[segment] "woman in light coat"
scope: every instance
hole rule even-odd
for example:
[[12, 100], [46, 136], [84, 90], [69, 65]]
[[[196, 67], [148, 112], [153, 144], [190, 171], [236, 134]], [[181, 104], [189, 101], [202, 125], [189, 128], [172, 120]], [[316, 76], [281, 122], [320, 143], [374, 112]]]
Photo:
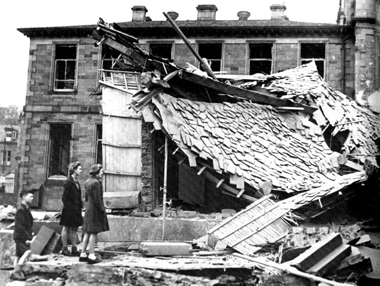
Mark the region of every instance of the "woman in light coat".
[[[100, 164], [96, 164], [91, 167], [90, 173], [91, 177], [85, 182], [86, 200], [86, 207], [83, 230], [84, 234], [83, 241], [83, 245], [82, 252], [80, 256], [79, 261], [86, 261], [90, 264], [94, 264], [100, 262], [100, 259], [96, 257], [94, 251], [96, 238], [98, 233], [110, 230], [109, 229], [109, 226], [104, 204], [103, 197], [103, 189], [102, 184], [100, 180], [103, 174], [103, 169]], [[89, 254], [87, 258], [86, 252], [87, 244], [89, 248]]]

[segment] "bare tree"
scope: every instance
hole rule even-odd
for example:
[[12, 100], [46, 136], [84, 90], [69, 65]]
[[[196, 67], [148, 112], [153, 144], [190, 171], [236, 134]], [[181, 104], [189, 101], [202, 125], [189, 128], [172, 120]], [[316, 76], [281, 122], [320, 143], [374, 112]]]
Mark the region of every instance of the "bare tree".
[[18, 123], [20, 111], [19, 107], [15, 105], [9, 105], [11, 106], [4, 107], [0, 106], [0, 124], [5, 124], [18, 125]]

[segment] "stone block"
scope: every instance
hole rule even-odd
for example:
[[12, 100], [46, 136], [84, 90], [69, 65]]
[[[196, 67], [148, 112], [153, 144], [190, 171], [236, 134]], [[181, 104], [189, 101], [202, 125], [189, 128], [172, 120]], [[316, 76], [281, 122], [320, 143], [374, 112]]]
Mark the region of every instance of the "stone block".
[[[110, 228], [110, 231], [104, 232], [98, 234], [98, 241], [109, 242], [116, 241], [114, 242], [125, 241], [153, 241], [162, 240], [162, 218], [147, 218], [123, 217], [108, 215], [108, 219]], [[189, 241], [206, 235], [208, 230], [218, 222], [208, 220], [180, 219], [166, 218], [165, 225], [165, 240], [172, 241]]]
[[55, 234], [54, 230], [50, 229], [43, 225], [34, 239], [31, 245], [31, 250], [33, 254], [35, 254], [42, 255], [51, 253], [55, 246], [58, 240], [56, 235]]
[[9, 230], [1, 229], [0, 232], [0, 269], [6, 269], [13, 268], [13, 260], [15, 253], [15, 244], [13, 240], [13, 230]]
[[192, 249], [191, 245], [187, 243], [177, 242], [143, 242], [141, 243], [140, 244], [139, 251], [146, 256], [182, 256], [191, 255], [191, 249]]

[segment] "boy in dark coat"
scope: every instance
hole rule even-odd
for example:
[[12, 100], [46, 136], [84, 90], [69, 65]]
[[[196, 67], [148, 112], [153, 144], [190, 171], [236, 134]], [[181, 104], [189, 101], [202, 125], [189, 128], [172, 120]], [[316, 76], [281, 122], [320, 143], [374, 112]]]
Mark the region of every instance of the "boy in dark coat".
[[32, 190], [22, 190], [20, 193], [21, 203], [18, 208], [16, 212], [15, 219], [15, 227], [14, 231], [13, 236], [16, 246], [16, 256], [14, 268], [14, 271], [11, 277], [14, 280], [25, 280], [25, 277], [21, 269], [24, 264], [31, 254], [30, 245], [33, 237], [32, 233], [33, 219], [29, 208], [32, 203], [34, 195]]
[[[81, 188], [78, 179], [82, 171], [82, 168], [80, 162], [75, 162], [69, 165], [69, 174], [68, 178], [64, 184], [64, 189], [62, 197], [63, 207], [61, 216], [60, 225], [63, 225], [61, 236], [63, 247], [61, 254], [68, 256], [79, 256], [80, 252], [76, 248], [78, 226], [82, 226], [83, 222], [82, 213], [82, 206]], [[67, 246], [68, 244], [68, 236], [70, 236], [71, 245], [72, 245], [70, 254]]]

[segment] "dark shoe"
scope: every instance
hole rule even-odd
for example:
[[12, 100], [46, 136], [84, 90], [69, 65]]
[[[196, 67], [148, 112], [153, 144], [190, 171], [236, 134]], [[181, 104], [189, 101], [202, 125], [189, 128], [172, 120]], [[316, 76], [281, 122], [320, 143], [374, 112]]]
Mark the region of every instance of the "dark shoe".
[[80, 256], [80, 253], [82, 253], [76, 250], [72, 250], [71, 252], [71, 256], [76, 256], [76, 257]]
[[22, 281], [26, 281], [26, 278], [22, 272], [13, 272], [10, 277], [11, 280]]
[[87, 258], [87, 263], [90, 264], [95, 264], [101, 262], [101, 258], [100, 260], [97, 256], [96, 259], [93, 259]]
[[69, 253], [68, 249], [63, 249], [61, 252], [62, 255], [67, 256], [72, 256], [70, 252]]
[[85, 257], [81, 257], [80, 255], [79, 260], [79, 262], [87, 262], [88, 261], [88, 257], [87, 256]]

